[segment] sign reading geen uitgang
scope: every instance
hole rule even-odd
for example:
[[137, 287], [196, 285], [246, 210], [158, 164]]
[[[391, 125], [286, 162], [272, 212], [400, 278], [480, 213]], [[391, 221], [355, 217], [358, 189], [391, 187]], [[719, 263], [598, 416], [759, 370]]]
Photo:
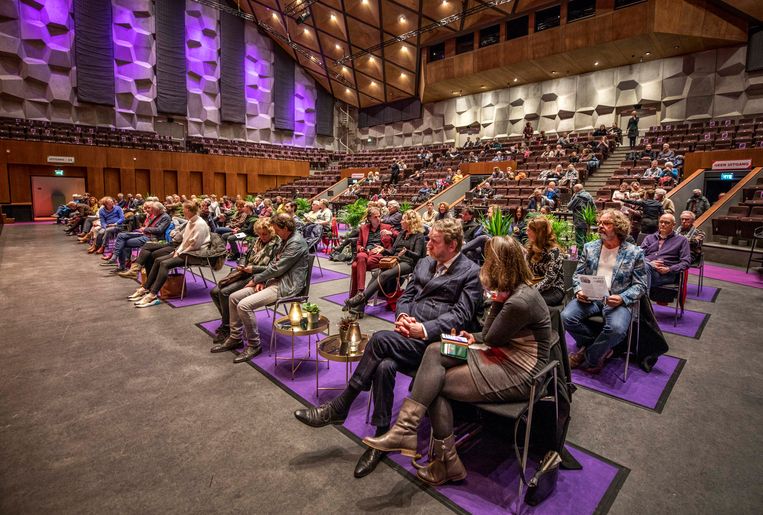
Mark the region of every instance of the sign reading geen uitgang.
[[752, 159], [740, 159], [738, 160], [722, 160], [714, 161], [712, 165], [712, 170], [742, 170], [746, 169], [751, 168], [752, 164]]
[[71, 164], [75, 163], [75, 158], [72, 156], [54, 156], [50, 155], [46, 157], [48, 163]]

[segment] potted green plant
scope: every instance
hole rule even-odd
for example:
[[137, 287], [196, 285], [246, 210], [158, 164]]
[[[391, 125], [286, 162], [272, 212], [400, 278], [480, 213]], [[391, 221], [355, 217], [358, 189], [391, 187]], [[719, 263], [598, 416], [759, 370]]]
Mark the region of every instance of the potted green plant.
[[365, 216], [367, 208], [368, 200], [366, 199], [357, 199], [356, 201], [348, 205], [339, 212], [338, 219], [343, 223], [352, 228], [357, 228]]
[[308, 320], [308, 324], [312, 325], [320, 323], [320, 309], [317, 304], [306, 302], [308, 303], [303, 303], [301, 308]]
[[509, 234], [511, 229], [512, 218], [510, 215], [505, 217], [500, 209], [495, 209], [491, 217], [482, 216], [480, 221], [484, 231], [488, 235], [492, 237], [499, 236], [505, 236]]
[[299, 197], [294, 200], [296, 207], [296, 211], [295, 215], [299, 217], [300, 216], [307, 212], [311, 209], [311, 203], [308, 199]]
[[586, 238], [588, 238], [592, 233], [596, 234], [598, 230], [597, 223], [597, 211], [595, 205], [589, 204], [582, 209], [581, 213], [587, 227], [587, 231]]
[[412, 205], [410, 202], [406, 201], [400, 203], [400, 212], [403, 213], [412, 209]]

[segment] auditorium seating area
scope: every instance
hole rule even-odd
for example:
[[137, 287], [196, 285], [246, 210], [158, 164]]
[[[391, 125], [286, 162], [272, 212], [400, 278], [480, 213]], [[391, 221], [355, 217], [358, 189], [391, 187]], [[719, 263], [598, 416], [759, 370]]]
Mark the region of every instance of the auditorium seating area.
[[299, 178], [287, 184], [282, 185], [277, 188], [266, 191], [265, 196], [272, 198], [279, 195], [286, 198], [298, 198], [296, 197], [310, 198], [320, 193], [340, 180], [339, 170], [335, 168], [327, 170], [315, 171], [312, 175], [306, 178]]
[[312, 169], [326, 169], [332, 161], [340, 158], [343, 154], [320, 148], [299, 147], [286, 145], [276, 145], [235, 140], [194, 137], [187, 137], [188, 150], [192, 152], [205, 153], [220, 155], [231, 155], [243, 157], [251, 157], [281, 160], [288, 160], [309, 161]]
[[763, 178], [758, 178], [756, 186], [743, 189], [743, 201], [736, 205], [729, 207], [725, 215], [715, 216], [712, 220], [712, 226], [713, 236], [725, 238], [727, 244], [737, 244], [742, 240], [748, 244], [753, 240], [755, 230], [763, 225]]
[[121, 129], [35, 120], [14, 118], [0, 118], [0, 139], [14, 139], [19, 140], [99, 146], [130, 148], [163, 151], [184, 151], [186, 146], [185, 141], [159, 135], [151, 132]]
[[756, 147], [763, 147], [763, 117], [747, 118], [736, 119], [714, 119], [680, 122], [671, 122], [652, 127], [647, 131], [637, 148], [642, 149], [645, 144], [660, 145], [667, 142], [678, 153], [697, 151], [732, 149], [742, 149]]

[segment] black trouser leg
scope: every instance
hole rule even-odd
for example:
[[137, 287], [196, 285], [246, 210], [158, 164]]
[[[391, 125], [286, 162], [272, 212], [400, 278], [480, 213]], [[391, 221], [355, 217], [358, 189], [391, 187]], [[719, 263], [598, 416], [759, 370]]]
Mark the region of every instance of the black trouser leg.
[[229, 316], [229, 298], [231, 294], [245, 287], [249, 279], [244, 279], [230, 284], [221, 288], [219, 286], [215, 286], [210, 293], [212, 299], [222, 318], [222, 323], [220, 327], [221, 332], [230, 333]]

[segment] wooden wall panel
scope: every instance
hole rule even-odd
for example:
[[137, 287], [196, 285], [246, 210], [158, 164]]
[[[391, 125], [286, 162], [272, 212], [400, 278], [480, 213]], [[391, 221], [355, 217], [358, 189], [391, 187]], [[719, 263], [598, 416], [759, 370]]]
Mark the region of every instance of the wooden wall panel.
[[203, 173], [198, 171], [190, 171], [190, 180], [189, 189], [181, 193], [189, 196], [193, 194], [200, 195], [203, 189]]
[[173, 170], [163, 170], [163, 187], [164, 195], [173, 194], [178, 193], [178, 182], [177, 171]]
[[146, 169], [135, 169], [135, 192], [140, 193], [145, 196], [150, 195], [150, 171]]
[[248, 194], [247, 185], [247, 174], [237, 174], [236, 177], [237, 181], [236, 188], [234, 195], [240, 195], [244, 197]]
[[[52, 175], [54, 168], [77, 169], [86, 180], [88, 192], [99, 197], [106, 195], [116, 196], [119, 192], [149, 194], [162, 198], [167, 194], [234, 194], [239, 186], [238, 174], [246, 175], [246, 193], [262, 192], [269, 188], [309, 175], [309, 163], [305, 161], [288, 161], [177, 152], [163, 152], [132, 149], [110, 148], [28, 141], [0, 140], [0, 203], [31, 203], [31, 188], [30, 173], [20, 171], [21, 176], [14, 180], [11, 170], [24, 170], [26, 166], [38, 167], [34, 175]], [[48, 155], [67, 156], [74, 158], [74, 166], [49, 165], [46, 160]], [[165, 183], [164, 170], [174, 170], [174, 178]], [[267, 174], [267, 179], [259, 180], [260, 174]], [[107, 168], [115, 172], [106, 172]]]
[[105, 191], [109, 192], [108, 194], [116, 198], [116, 193], [123, 193], [121, 183], [120, 170], [116, 168], [104, 168], [104, 185]]
[[711, 168], [714, 161], [723, 160], [752, 159], [752, 167], [763, 166], [763, 149], [741, 149], [739, 150], [720, 150], [714, 151], [694, 152], [686, 154], [684, 162], [684, 167], [685, 173], [691, 173], [700, 168]]
[[214, 172], [214, 180], [213, 184], [214, 184], [212, 191], [204, 192], [209, 194], [213, 193], [219, 196], [225, 194], [226, 188], [226, 174], [218, 172]]
[[10, 187], [9, 180], [8, 167], [6, 163], [0, 163], [0, 203], [10, 203]]

